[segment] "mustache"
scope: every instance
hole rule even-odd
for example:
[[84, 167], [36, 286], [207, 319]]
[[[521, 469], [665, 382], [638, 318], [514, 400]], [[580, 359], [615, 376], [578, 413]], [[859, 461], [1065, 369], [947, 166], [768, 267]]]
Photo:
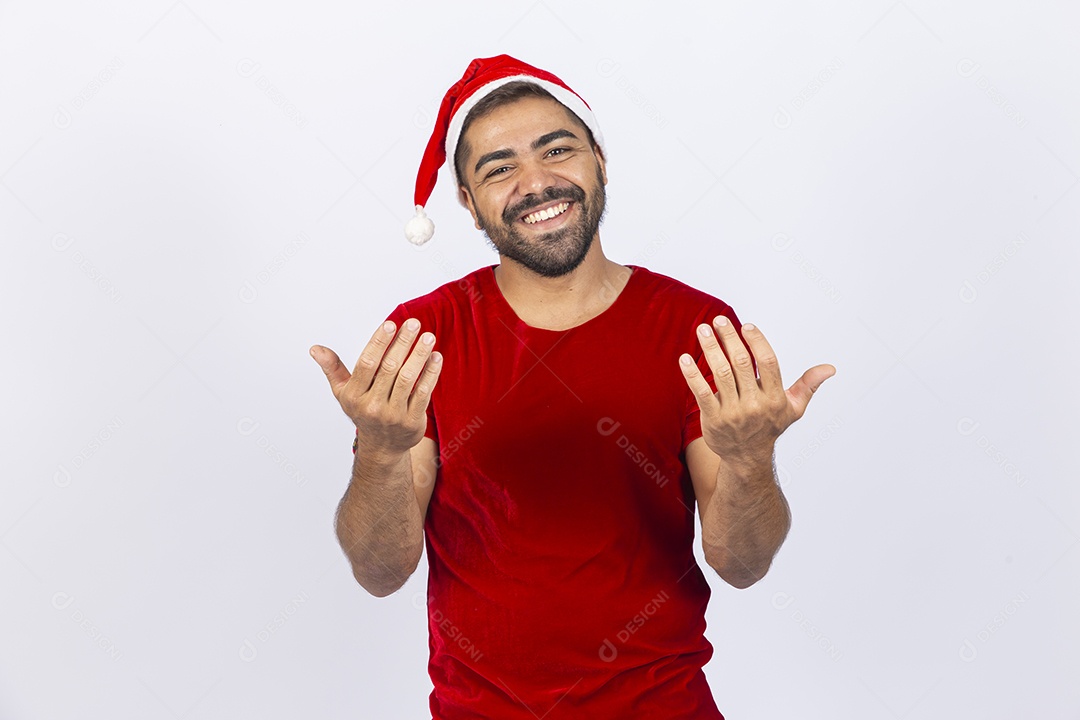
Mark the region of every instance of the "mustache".
[[542, 194], [532, 199], [528, 199], [504, 212], [503, 219], [506, 224], [513, 224], [518, 218], [534, 209], [558, 200], [566, 200], [580, 203], [584, 203], [585, 193], [580, 187], [573, 185], [566, 188], [546, 188]]

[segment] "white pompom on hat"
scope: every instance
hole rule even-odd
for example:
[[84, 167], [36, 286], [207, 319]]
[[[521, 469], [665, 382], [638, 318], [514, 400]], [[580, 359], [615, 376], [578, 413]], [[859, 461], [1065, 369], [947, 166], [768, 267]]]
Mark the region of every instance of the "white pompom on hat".
[[485, 96], [497, 88], [512, 81], [525, 80], [535, 83], [546, 90], [581, 119], [590, 130], [605, 157], [607, 153], [597, 121], [587, 103], [556, 76], [506, 55], [489, 58], [474, 59], [460, 80], [451, 87], [443, 98], [435, 125], [422, 159], [417, 177], [414, 196], [415, 214], [407, 223], [405, 229], [406, 238], [415, 245], [423, 245], [434, 235], [434, 224], [424, 211], [437, 180], [440, 167], [447, 162], [456, 192], [459, 182], [453, 160], [464, 122], [470, 110]]

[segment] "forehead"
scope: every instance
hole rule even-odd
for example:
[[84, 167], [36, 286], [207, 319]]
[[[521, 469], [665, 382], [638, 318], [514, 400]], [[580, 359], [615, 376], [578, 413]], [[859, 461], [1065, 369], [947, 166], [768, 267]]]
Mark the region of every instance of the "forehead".
[[467, 141], [473, 157], [486, 152], [504, 147], [526, 146], [538, 137], [555, 129], [564, 128], [571, 130], [583, 138], [580, 124], [567, 108], [553, 98], [527, 97], [498, 107], [486, 115], [471, 124], [462, 139]]

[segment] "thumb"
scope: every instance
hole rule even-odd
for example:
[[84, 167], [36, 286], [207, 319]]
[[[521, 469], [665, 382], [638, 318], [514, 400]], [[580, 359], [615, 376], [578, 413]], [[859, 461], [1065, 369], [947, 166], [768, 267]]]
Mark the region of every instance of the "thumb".
[[339, 388], [350, 379], [351, 375], [336, 353], [330, 349], [320, 345], [315, 345], [310, 348], [309, 353], [322, 369], [328, 380], [332, 390], [336, 396]]
[[796, 419], [801, 418], [812, 396], [824, 381], [836, 374], [836, 370], [834, 366], [827, 364], [821, 364], [808, 369], [787, 391], [791, 403], [796, 413]]

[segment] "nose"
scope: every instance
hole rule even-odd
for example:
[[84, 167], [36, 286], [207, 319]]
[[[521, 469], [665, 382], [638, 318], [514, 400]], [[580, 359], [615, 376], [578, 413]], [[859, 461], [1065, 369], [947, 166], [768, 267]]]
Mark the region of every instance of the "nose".
[[541, 161], [531, 159], [522, 163], [520, 168], [518, 188], [520, 193], [524, 196], [532, 194], [539, 195], [543, 193], [545, 189], [556, 185], [556, 179], [550, 169]]

